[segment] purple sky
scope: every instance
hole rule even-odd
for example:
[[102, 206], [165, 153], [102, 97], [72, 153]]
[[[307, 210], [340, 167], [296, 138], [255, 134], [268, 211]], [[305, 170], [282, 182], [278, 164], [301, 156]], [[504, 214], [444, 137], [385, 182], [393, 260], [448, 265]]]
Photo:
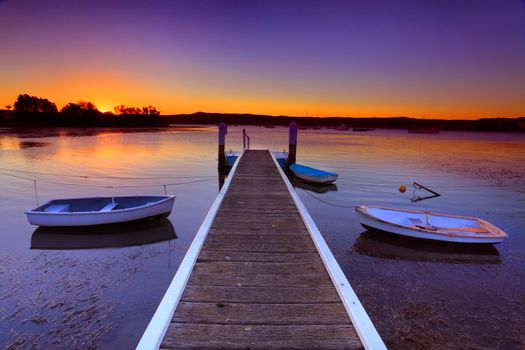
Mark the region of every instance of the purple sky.
[[165, 113], [208, 111], [306, 115], [397, 115], [450, 117], [517, 116], [525, 114], [525, 2], [516, 0], [395, 1], [138, 1], [0, 0], [0, 37], [1, 57], [0, 104], [12, 103], [19, 93], [31, 93], [56, 101], [59, 106], [72, 101], [89, 98], [96, 104], [155, 104]]

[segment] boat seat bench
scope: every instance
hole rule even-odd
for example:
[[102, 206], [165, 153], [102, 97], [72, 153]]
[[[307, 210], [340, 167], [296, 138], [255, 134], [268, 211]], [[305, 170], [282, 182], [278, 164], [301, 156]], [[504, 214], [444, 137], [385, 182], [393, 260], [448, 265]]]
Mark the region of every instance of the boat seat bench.
[[44, 209], [45, 212], [65, 212], [69, 211], [69, 205], [67, 204], [54, 204], [56, 205], [52, 205]]
[[417, 218], [408, 218], [409, 221], [415, 226], [424, 226], [422, 227], [426, 226], [424, 222], [421, 219]]
[[118, 206], [118, 203], [116, 202], [112, 202], [105, 205], [102, 209], [98, 210], [101, 212], [105, 212], [110, 211], [114, 209]]

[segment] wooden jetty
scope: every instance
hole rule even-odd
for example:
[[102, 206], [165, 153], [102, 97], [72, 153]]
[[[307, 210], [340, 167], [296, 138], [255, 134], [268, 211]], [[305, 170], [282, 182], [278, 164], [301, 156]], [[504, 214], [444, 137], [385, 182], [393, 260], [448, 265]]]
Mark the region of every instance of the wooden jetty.
[[197, 234], [181, 265], [136, 349], [184, 349], [195, 348], [222, 349], [226, 348], [249, 349], [303, 349], [307, 348], [330, 349], [384, 349], [385, 346], [310, 216], [272, 154], [266, 150], [246, 150], [237, 160]]

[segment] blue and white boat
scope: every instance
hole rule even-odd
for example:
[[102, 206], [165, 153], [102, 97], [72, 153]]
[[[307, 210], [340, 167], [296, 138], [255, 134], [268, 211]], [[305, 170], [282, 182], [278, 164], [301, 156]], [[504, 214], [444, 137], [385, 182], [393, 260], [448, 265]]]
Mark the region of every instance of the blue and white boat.
[[336, 181], [338, 174], [297, 164], [294, 163], [289, 167], [295, 176], [305, 181], [319, 183], [330, 183]]
[[175, 198], [174, 196], [132, 196], [130, 197], [102, 197], [59, 199], [52, 200], [38, 207], [25, 212], [25, 213], [30, 224], [38, 226], [86, 226], [110, 224], [126, 222], [157, 216], [167, 216], [171, 213]]

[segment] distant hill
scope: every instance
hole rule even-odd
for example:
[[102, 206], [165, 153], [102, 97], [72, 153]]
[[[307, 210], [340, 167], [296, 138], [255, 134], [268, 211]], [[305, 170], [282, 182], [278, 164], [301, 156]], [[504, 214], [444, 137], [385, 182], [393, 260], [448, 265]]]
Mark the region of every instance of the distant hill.
[[405, 117], [327, 117], [323, 118], [317, 117], [305, 117], [275, 116], [251, 114], [231, 114], [198, 112], [191, 114], [165, 115], [151, 117], [131, 116], [127, 117], [121, 116], [106, 116], [90, 123], [83, 123], [65, 118], [40, 119], [35, 123], [20, 122], [13, 111], [0, 110], [0, 126], [49, 126], [53, 127], [86, 126], [94, 127], [101, 126], [105, 127], [140, 126], [166, 126], [170, 124], [216, 124], [223, 122], [232, 125], [266, 125], [270, 124], [277, 125], [287, 125], [294, 120], [301, 126], [318, 126], [335, 127], [343, 124], [351, 128], [376, 128], [399, 129], [433, 128], [443, 130], [484, 131], [517, 132], [525, 132], [525, 117], [515, 118], [487, 118], [471, 120], [420, 119]]
[[473, 120], [420, 119], [404, 117], [370, 117], [366, 118], [360, 117], [328, 117], [324, 118], [316, 117], [303, 117], [275, 116], [248, 114], [230, 114], [198, 112], [191, 114], [184, 114], [163, 116], [163, 118], [167, 118], [171, 124], [216, 124], [223, 122], [228, 124], [257, 125], [265, 125], [269, 124], [278, 125], [289, 125], [290, 121], [295, 121], [301, 126], [338, 126], [342, 124], [352, 128], [378, 128], [401, 129], [426, 128], [435, 128], [441, 130], [489, 131], [525, 131], [525, 117], [515, 118], [488, 118]]

